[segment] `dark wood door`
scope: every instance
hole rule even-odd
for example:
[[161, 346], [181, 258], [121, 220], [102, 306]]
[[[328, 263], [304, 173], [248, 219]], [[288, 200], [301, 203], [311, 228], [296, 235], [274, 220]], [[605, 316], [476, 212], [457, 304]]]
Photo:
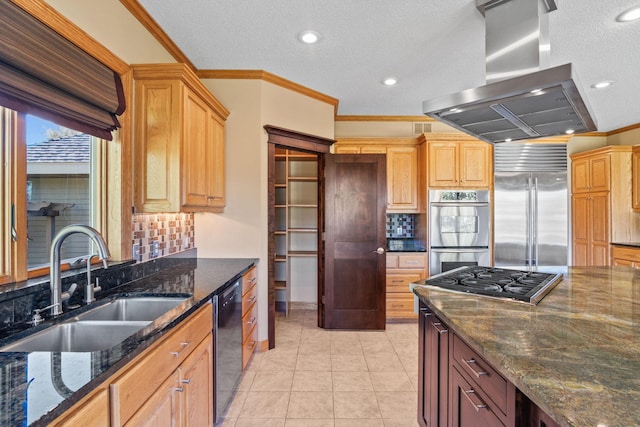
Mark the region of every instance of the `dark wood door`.
[[324, 280], [319, 309], [323, 311], [322, 326], [328, 329], [385, 329], [385, 303], [386, 255], [384, 251], [386, 244], [386, 156], [378, 154], [361, 155], [325, 155], [324, 204]]

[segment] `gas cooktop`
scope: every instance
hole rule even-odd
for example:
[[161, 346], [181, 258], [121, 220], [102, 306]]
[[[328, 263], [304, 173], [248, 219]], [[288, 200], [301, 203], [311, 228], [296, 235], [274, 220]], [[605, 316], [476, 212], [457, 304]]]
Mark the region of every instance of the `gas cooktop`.
[[436, 275], [419, 283], [428, 287], [434, 287], [455, 292], [476, 294], [482, 296], [515, 301], [535, 305], [558, 283], [562, 280], [562, 274], [556, 274], [505, 269], [501, 268], [474, 266], [465, 266]]

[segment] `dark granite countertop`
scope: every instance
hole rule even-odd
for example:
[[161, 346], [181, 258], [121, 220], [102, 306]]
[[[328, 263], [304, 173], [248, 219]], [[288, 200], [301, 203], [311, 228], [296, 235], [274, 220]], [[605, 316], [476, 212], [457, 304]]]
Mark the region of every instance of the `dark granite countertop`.
[[[117, 287], [103, 294], [94, 306], [121, 296], [146, 295], [172, 295], [189, 297], [186, 301], [170, 311], [131, 337], [111, 349], [93, 352], [79, 353], [58, 352], [0, 353], [0, 367], [2, 374], [0, 381], [0, 425], [45, 425], [63, 413], [81, 398], [112, 375], [205, 303], [226, 285], [235, 281], [253, 265], [257, 264], [258, 259], [229, 259], [177, 258], [166, 261], [167, 267], [154, 274]], [[85, 307], [66, 313], [59, 318], [4, 339], [0, 340], [2, 346], [23, 336], [64, 320], [93, 307]]]
[[613, 242], [612, 245], [629, 247], [638, 248], [640, 248], [640, 242]]
[[640, 271], [624, 267], [569, 267], [563, 280], [536, 306], [416, 287], [413, 292], [457, 333], [527, 396], [562, 426], [629, 426], [640, 425], [640, 306]]

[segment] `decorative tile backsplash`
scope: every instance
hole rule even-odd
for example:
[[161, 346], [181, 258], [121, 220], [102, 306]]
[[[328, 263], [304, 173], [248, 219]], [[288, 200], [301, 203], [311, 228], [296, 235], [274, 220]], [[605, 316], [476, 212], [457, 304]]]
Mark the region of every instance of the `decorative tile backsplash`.
[[[134, 258], [139, 262], [147, 261], [154, 258], [166, 256], [189, 249], [193, 248], [195, 243], [194, 216], [192, 213], [162, 213], [158, 214], [137, 214], [133, 215], [133, 237], [132, 242], [134, 249]], [[138, 254], [136, 257], [136, 247]]]
[[411, 214], [387, 214], [386, 233], [386, 238], [414, 238], [414, 216]]

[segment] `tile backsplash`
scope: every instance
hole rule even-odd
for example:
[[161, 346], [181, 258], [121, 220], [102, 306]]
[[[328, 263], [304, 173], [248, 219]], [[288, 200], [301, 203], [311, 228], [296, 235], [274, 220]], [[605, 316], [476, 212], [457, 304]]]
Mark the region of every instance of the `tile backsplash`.
[[[191, 213], [161, 213], [157, 214], [133, 214], [133, 235], [132, 244], [134, 248], [134, 259], [140, 262], [147, 261], [154, 258], [166, 256], [189, 249], [194, 248], [195, 237], [194, 222], [194, 215]], [[136, 247], [138, 248], [136, 257]]]
[[387, 214], [386, 233], [386, 238], [414, 238], [414, 215], [410, 214]]

